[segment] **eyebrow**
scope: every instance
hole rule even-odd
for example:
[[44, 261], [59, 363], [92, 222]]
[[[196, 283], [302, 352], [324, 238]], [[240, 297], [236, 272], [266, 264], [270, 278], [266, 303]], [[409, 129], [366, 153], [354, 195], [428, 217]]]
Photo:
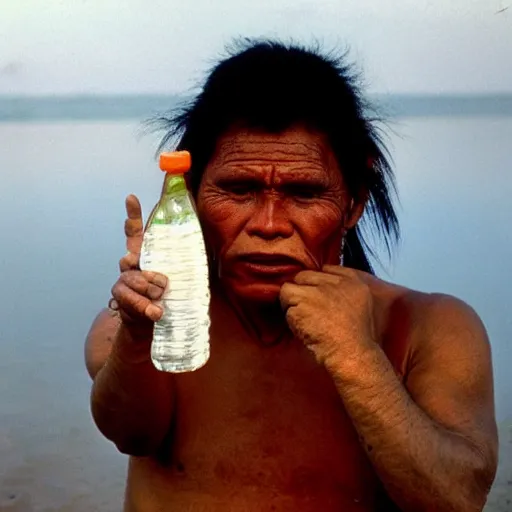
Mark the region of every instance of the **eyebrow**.
[[[321, 171], [310, 167], [305, 164], [283, 170], [277, 171], [277, 176], [280, 182], [277, 186], [286, 186], [287, 182], [291, 182], [307, 184], [319, 186], [328, 186], [330, 181], [328, 176], [324, 169]], [[256, 169], [255, 166], [249, 166], [246, 164], [235, 165], [231, 164], [229, 170], [225, 167], [221, 166], [215, 179], [219, 183], [227, 183], [239, 181], [249, 181], [253, 182], [264, 181], [265, 171]]]

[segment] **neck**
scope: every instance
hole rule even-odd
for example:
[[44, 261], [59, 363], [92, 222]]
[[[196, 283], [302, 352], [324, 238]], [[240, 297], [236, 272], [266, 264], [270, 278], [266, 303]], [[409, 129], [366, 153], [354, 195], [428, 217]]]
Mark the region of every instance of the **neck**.
[[290, 340], [292, 336], [287, 324], [285, 317], [279, 302], [269, 303], [254, 303], [247, 301], [243, 301], [238, 297], [231, 294], [217, 282], [212, 284], [212, 292], [221, 296], [236, 315], [242, 327], [247, 334], [259, 344], [263, 346], [273, 346]]

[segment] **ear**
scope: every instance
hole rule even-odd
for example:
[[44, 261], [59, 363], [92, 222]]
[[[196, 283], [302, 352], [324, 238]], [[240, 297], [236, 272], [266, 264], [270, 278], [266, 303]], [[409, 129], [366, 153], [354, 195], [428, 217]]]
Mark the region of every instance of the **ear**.
[[[348, 207], [345, 212], [345, 221], [344, 225], [347, 230], [352, 229], [357, 224], [364, 212], [365, 207], [369, 197], [369, 190], [361, 190], [357, 197], [351, 199]], [[375, 160], [373, 157], [369, 156], [366, 161], [367, 169], [370, 173], [372, 171], [374, 166]]]
[[351, 199], [345, 211], [345, 220], [344, 225], [345, 229], [349, 230], [355, 227], [358, 222], [363, 214], [369, 195], [368, 191], [364, 191], [363, 193], [359, 194], [359, 196]]

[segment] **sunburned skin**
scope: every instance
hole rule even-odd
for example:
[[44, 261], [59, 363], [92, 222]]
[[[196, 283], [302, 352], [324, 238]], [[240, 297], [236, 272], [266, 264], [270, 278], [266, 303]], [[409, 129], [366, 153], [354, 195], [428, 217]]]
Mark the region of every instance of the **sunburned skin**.
[[[289, 256], [304, 268], [319, 269], [323, 264], [339, 262], [345, 208], [348, 203], [348, 196], [343, 186], [342, 175], [332, 155], [326, 148], [321, 138], [304, 131], [276, 135], [240, 133], [222, 138], [201, 185], [198, 200], [198, 208], [212, 250], [220, 262], [230, 282], [241, 292], [247, 282], [239, 283], [238, 276], [230, 276], [237, 259], [246, 254], [262, 252]], [[269, 300], [275, 299], [278, 288], [274, 288], [274, 296], [270, 295]]]
[[[332, 152], [321, 136], [298, 126], [278, 135], [239, 130], [225, 134], [205, 171], [197, 197], [197, 207], [207, 242], [211, 268], [211, 357], [205, 367], [188, 374], [175, 375], [158, 373], [149, 360], [151, 325], [135, 326], [105, 312], [99, 315], [90, 332], [85, 352], [89, 371], [95, 380], [92, 398], [94, 417], [100, 429], [130, 457], [124, 512], [202, 511], [207, 512], [397, 512], [380, 477], [409, 511], [418, 510], [414, 500], [420, 490], [409, 467], [414, 467], [420, 481], [434, 477], [451, 464], [445, 479], [434, 484], [445, 491], [420, 497], [433, 510], [469, 510], [466, 500], [458, 509], [437, 506], [452, 486], [462, 489], [474, 459], [461, 439], [473, 439], [480, 453], [491, 453], [495, 446], [491, 380], [483, 365], [490, 365], [486, 337], [477, 333], [466, 344], [451, 333], [439, 335], [445, 326], [459, 325], [461, 315], [451, 302], [440, 307], [435, 297], [389, 283], [363, 272], [349, 271], [349, 281], [338, 281], [332, 272], [326, 278], [355, 287], [354, 305], [363, 289], [371, 296], [372, 340], [380, 352], [351, 380], [320, 363], [316, 355], [291, 330], [282, 307], [282, 289], [307, 270], [321, 271], [325, 264], [339, 265], [343, 233], [357, 224], [365, 204], [353, 204]], [[354, 304], [346, 303], [342, 308], [334, 301], [324, 303], [330, 308], [318, 321], [343, 344], [359, 337], [353, 330], [354, 322], [341, 318]], [[126, 232], [133, 253], [140, 242], [142, 227], [138, 206], [130, 209]], [[121, 302], [128, 281], [136, 289], [136, 277], [127, 278], [112, 293]], [[461, 333], [480, 332], [478, 323], [459, 328]], [[443, 430], [464, 433], [448, 439], [436, 437]], [[137, 263], [132, 255], [122, 260], [121, 267]], [[460, 351], [472, 349], [472, 357], [460, 357]], [[402, 415], [413, 423], [402, 430]], [[344, 394], [349, 382], [357, 392]], [[433, 391], [439, 383], [446, 392]], [[434, 430], [430, 418], [440, 422]], [[477, 367], [464, 366], [475, 359]], [[426, 411], [418, 411], [413, 399]], [[367, 382], [355, 383], [361, 375]], [[125, 437], [131, 431], [141, 434]]]
[[[281, 286], [300, 270], [321, 268], [322, 264], [339, 262], [342, 232], [349, 227], [348, 197], [339, 168], [320, 137], [301, 129], [276, 136], [239, 131], [222, 137], [199, 190], [197, 205], [218, 277], [212, 296], [211, 360], [206, 367], [192, 374], [175, 377], [178, 399], [172, 444], [162, 456], [166, 463], [152, 459], [133, 459], [131, 463], [126, 511], [146, 511], [154, 489], [158, 489], [170, 510], [191, 507], [195, 500], [204, 502], [204, 507], [196, 510], [374, 510], [378, 483], [330, 378], [305, 348], [290, 337], [277, 300]], [[276, 256], [275, 271], [253, 268], [243, 257], [261, 253]]]
[[[255, 330], [262, 343], [267, 344], [278, 341], [283, 331], [282, 314], [276, 302], [281, 286], [300, 270], [321, 268], [323, 264], [340, 262], [341, 237], [349, 226], [347, 206], [349, 201], [337, 163], [321, 137], [303, 129], [297, 129], [277, 135], [241, 131], [226, 134], [220, 141], [200, 187], [198, 198], [198, 209], [217, 272], [223, 287], [237, 311], [244, 307], [243, 321]], [[276, 261], [258, 261], [261, 254], [275, 257]], [[272, 319], [277, 315], [279, 324], [275, 330]]]
[[[309, 351], [294, 339], [288, 337], [271, 346], [265, 346], [249, 333], [228, 304], [215, 294], [212, 306], [211, 359], [205, 367], [191, 374], [176, 376], [176, 413], [169, 445], [162, 447], [158, 457], [131, 458], [125, 512], [162, 510], [249, 511], [360, 511], [395, 510], [382, 489], [329, 375], [318, 365]], [[388, 340], [386, 349], [396, 365], [397, 373], [403, 372], [411, 340], [388, 332], [379, 339]], [[376, 293], [381, 294], [383, 307], [388, 302], [401, 303], [402, 290], [386, 291], [376, 288]], [[389, 331], [399, 332], [399, 321], [404, 319], [396, 311], [392, 321], [381, 324]]]

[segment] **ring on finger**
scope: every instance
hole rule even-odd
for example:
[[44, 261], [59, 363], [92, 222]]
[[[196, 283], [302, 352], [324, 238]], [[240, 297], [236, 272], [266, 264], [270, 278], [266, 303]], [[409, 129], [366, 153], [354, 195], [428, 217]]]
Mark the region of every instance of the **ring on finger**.
[[108, 308], [112, 311], [117, 311], [119, 310], [119, 306], [117, 301], [113, 298], [111, 298], [108, 303]]

